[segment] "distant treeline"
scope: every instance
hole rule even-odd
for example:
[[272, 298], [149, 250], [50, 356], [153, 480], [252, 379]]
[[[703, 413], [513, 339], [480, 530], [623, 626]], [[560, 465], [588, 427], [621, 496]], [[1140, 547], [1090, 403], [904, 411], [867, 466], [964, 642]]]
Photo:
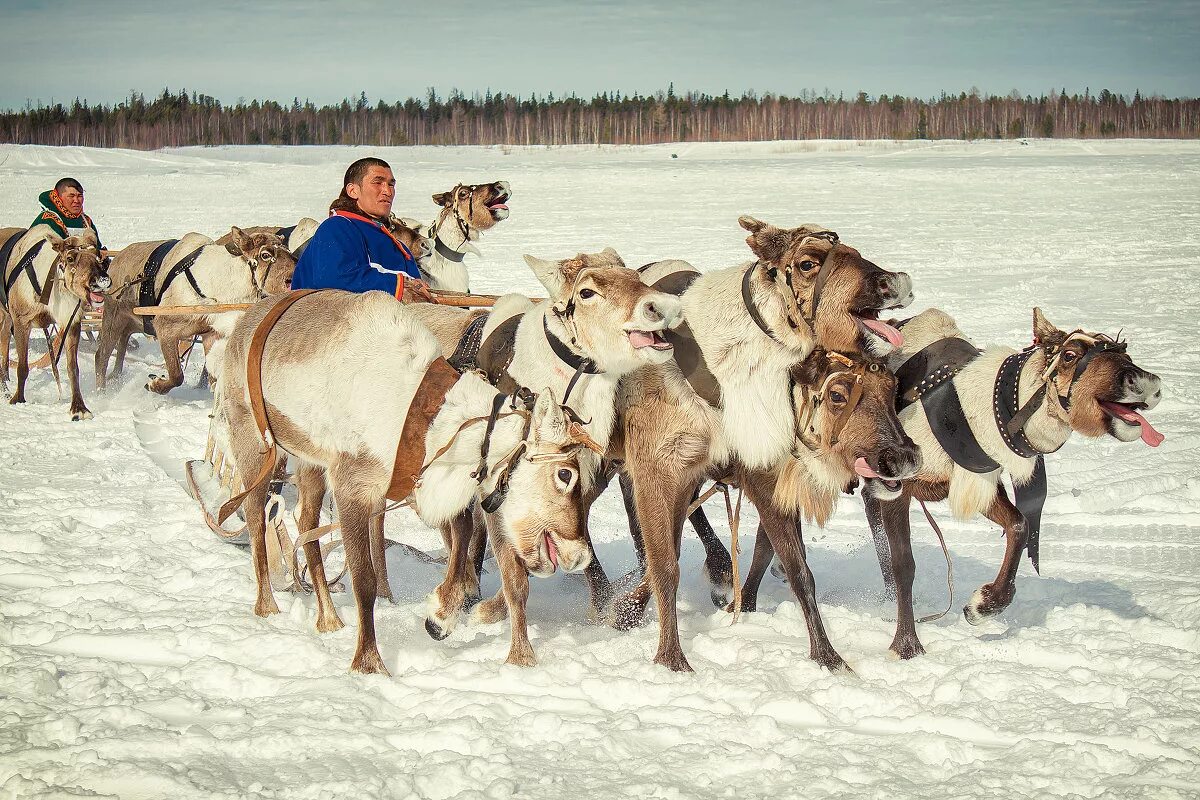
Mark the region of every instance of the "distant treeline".
[[964, 139], [1040, 137], [1086, 137], [1194, 138], [1200, 135], [1200, 100], [1118, 95], [1103, 89], [1098, 95], [1055, 92], [1041, 96], [981, 96], [977, 91], [924, 99], [861, 93], [851, 98], [806, 92], [796, 97], [748, 92], [739, 97], [693, 93], [678, 95], [671, 89], [650, 96], [603, 93], [590, 98], [493, 94], [467, 96], [457, 91], [442, 99], [431, 89], [425, 98], [370, 105], [365, 94], [325, 107], [295, 99], [290, 105], [256, 100], [227, 106], [204, 94], [165, 91], [149, 101], [138, 91], [117, 105], [56, 104], [0, 113], [0, 142], [151, 149], [169, 146], [244, 144], [319, 145], [492, 145], [643, 144], [677, 142], [809, 139]]

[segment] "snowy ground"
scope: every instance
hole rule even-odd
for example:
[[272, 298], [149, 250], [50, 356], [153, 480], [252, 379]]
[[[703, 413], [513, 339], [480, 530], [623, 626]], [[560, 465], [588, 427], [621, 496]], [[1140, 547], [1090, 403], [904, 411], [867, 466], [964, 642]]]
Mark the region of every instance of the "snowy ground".
[[[97, 397], [86, 352], [84, 390], [96, 419], [74, 424], [43, 370], [32, 376], [28, 404], [0, 411], [0, 797], [591, 797], [1200, 797], [1200, 350], [1194, 341], [1200, 246], [1200, 143], [1035, 141], [960, 143], [792, 143], [592, 149], [385, 149], [400, 179], [398, 212], [432, 218], [431, 194], [463, 181], [506, 179], [513, 184], [512, 217], [481, 242], [484, 259], [471, 262], [476, 291], [538, 290], [519, 255], [559, 257], [612, 244], [632, 266], [669, 255], [716, 268], [747, 257], [736, 216], [748, 212], [779, 224], [819, 221], [883, 266], [912, 273], [920, 309], [935, 304], [951, 312], [978, 341], [1025, 345], [1035, 303], [1062, 327], [1126, 331], [1135, 360], [1163, 377], [1167, 396], [1151, 418], [1168, 439], [1162, 447], [1073, 439], [1051, 461], [1040, 578], [1025, 563], [1012, 609], [978, 629], [956, 613], [919, 629], [929, 654], [902, 664], [887, 654], [893, 626], [857, 500], [849, 497], [827, 530], [809, 530], [810, 555], [830, 636], [856, 672], [832, 675], [809, 663], [803, 619], [786, 586], [769, 578], [759, 612], [734, 626], [709, 603], [695, 538], [685, 536], [681, 613], [682, 643], [697, 673], [682, 676], [651, 665], [657, 625], [626, 634], [585, 624], [583, 583], [560, 575], [531, 587], [531, 637], [541, 663], [531, 670], [505, 666], [508, 626], [461, 627], [444, 643], [424, 633], [422, 597], [440, 580], [436, 568], [393, 554], [390, 564], [398, 604], [377, 609], [381, 651], [395, 678], [348, 674], [354, 636], [346, 595], [335, 595], [348, 628], [318, 637], [313, 598], [278, 594], [284, 614], [264, 621], [251, 614], [253, 580], [246, 553], [211, 536], [177, 481], [179, 461], [202, 453], [210, 396], [192, 388], [159, 399], [141, 389], [156, 348], [142, 345], [123, 386]], [[28, 224], [37, 193], [65, 174], [77, 176], [108, 245], [321, 215], [349, 161], [369, 151], [333, 148], [232, 148], [145, 153], [0, 146], [0, 225]], [[938, 509], [955, 559], [956, 610], [999, 564], [1002, 541], [985, 522], [957, 523]], [[925, 524], [915, 522], [919, 615], [946, 603], [943, 558]], [[608, 497], [591, 526], [610, 574], [634, 563], [617, 498]], [[401, 511], [388, 523], [390, 536], [436, 552], [438, 537]]]

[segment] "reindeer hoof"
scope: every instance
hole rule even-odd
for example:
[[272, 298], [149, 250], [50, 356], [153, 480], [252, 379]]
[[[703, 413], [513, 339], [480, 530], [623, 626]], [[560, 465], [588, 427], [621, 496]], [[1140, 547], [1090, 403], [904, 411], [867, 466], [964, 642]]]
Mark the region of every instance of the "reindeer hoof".
[[10, 398], [9, 403], [11, 405], [22, 404], [26, 402], [23, 396], [18, 394], [19, 395], [14, 395]]
[[810, 652], [810, 658], [821, 667], [828, 670], [833, 673], [838, 673], [853, 674], [853, 671], [840, 655], [831, 648], [827, 648], [820, 651]]
[[72, 410], [71, 417], [72, 421], [79, 421], [93, 419], [93, 414], [87, 409], [85, 408], [81, 410]]
[[1006, 608], [1011, 601], [1011, 596], [1007, 598], [1007, 602], [1001, 602], [1001, 598], [994, 597], [989, 586], [985, 585], [974, 592], [969, 602], [963, 609], [964, 618], [972, 625], [980, 625], [987, 619], [998, 614]]
[[[749, 613], [756, 612], [756, 600], [744, 598], [740, 610], [741, 613]], [[732, 599], [724, 606], [724, 610], [728, 613], [733, 613], [734, 609]]]
[[531, 648], [527, 648], [519, 650], [514, 648], [510, 652], [505, 663], [517, 666], [526, 667], [533, 667], [537, 665], [537, 660]]
[[622, 596], [613, 602], [611, 619], [613, 627], [618, 630], [625, 631], [631, 630], [645, 623], [645, 604], [628, 596]]
[[425, 621], [425, 628], [430, 637], [437, 641], [443, 640], [450, 634], [450, 629], [442, 626], [431, 617], [427, 617]]
[[675, 652], [666, 654], [659, 653], [654, 659], [654, 663], [662, 665], [675, 672], [694, 672], [680, 649]]
[[915, 657], [919, 655], [924, 655], [926, 651], [916, 635], [897, 635], [894, 639], [890, 649], [897, 657], [903, 660], [907, 660]]
[[265, 601], [261, 600], [255, 605], [254, 612], [256, 616], [265, 617], [280, 613], [280, 609], [272, 596]]
[[377, 651], [369, 653], [358, 653], [353, 660], [350, 668], [352, 672], [356, 672], [364, 674], [379, 674], [390, 678], [390, 674]]
[[316, 629], [318, 633], [329, 633], [337, 631], [344, 627], [343, 623], [335, 613], [329, 618], [324, 618], [318, 617], [316, 624]]

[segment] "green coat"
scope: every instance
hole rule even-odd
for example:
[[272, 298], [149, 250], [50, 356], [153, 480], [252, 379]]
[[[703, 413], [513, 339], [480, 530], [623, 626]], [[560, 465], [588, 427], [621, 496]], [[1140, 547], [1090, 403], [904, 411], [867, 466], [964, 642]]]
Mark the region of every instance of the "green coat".
[[86, 214], [82, 213], [77, 216], [72, 216], [68, 213], [59, 200], [57, 192], [51, 190], [40, 194], [39, 199], [42, 210], [31, 225], [31, 229], [39, 225], [45, 225], [49, 227], [63, 239], [73, 235], [79, 235], [90, 230], [100, 242], [98, 232], [91, 218]]

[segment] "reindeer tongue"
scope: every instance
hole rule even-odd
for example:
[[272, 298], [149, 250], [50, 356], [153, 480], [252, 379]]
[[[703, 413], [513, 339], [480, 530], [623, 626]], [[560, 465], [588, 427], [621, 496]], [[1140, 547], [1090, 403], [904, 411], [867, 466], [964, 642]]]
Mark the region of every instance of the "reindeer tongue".
[[547, 547], [547, 554], [555, 570], [557, 570], [559, 562], [557, 549], [552, 537], [549, 533], [545, 533], [544, 536]]
[[888, 341], [894, 347], [901, 347], [904, 343], [904, 337], [900, 330], [880, 320], [865, 318], [860, 318], [862, 323], [872, 331]]
[[1157, 447], [1165, 440], [1165, 436], [1159, 432], [1139, 413], [1135, 410], [1123, 405], [1107, 401], [1101, 401], [1100, 404], [1105, 411], [1127, 423], [1139, 425], [1141, 430], [1141, 440], [1151, 447]]
[[871, 468], [864, 457], [859, 457], [854, 464], [854, 471], [859, 475], [865, 478], [879, 478], [878, 473]]

